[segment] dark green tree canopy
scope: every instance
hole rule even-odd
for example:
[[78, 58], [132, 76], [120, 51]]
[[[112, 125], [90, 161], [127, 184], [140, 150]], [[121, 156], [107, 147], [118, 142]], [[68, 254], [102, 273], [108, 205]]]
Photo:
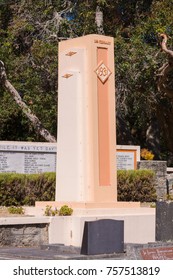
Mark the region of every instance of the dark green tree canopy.
[[[57, 129], [57, 72], [58, 66], [57, 57], [58, 41], [93, 33], [104, 33], [115, 38], [116, 97], [117, 117], [117, 144], [137, 144], [152, 150], [156, 158], [171, 160], [173, 153], [173, 100], [163, 91], [163, 83], [170, 91], [173, 87], [171, 70], [159, 89], [159, 82], [163, 81], [158, 70], [168, 61], [168, 54], [164, 51], [160, 34], [167, 34], [166, 48], [173, 51], [172, 40], [173, 36], [173, 23], [172, 12], [173, 0], [133, 0], [129, 1], [123, 0], [87, 0], [83, 1], [79, 0], [37, 0], [0, 0], [0, 58], [5, 64], [8, 78], [20, 94], [22, 99], [27, 105], [38, 117], [46, 128], [56, 137]], [[42, 141], [41, 137], [33, 128], [13, 99], [4, 89], [0, 87], [1, 102], [0, 107], [0, 140], [23, 140]]]

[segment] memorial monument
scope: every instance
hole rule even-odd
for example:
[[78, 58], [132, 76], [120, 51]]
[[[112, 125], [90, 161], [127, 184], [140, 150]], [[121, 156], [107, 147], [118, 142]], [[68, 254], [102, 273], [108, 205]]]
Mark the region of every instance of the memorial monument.
[[[57, 171], [56, 194], [55, 201], [47, 202], [36, 202], [36, 207], [45, 207], [48, 205], [59, 208], [65, 204], [73, 208], [73, 215], [68, 217], [52, 217], [49, 229], [49, 243], [61, 243], [66, 245], [81, 246], [84, 224], [87, 221], [102, 219], [124, 220], [125, 238], [125, 242], [146, 243], [144, 242], [154, 241], [154, 217], [153, 212], [140, 208], [140, 202], [117, 202], [117, 195], [116, 172], [116, 160], [115, 151], [116, 147], [115, 102], [114, 57], [114, 42], [113, 38], [101, 35], [94, 35], [94, 34], [59, 42], [58, 84], [59, 88], [58, 93], [58, 114]], [[152, 227], [148, 227], [151, 222]]]
[[113, 38], [97, 35], [89, 35], [84, 37], [76, 38], [71, 40], [63, 41], [59, 44], [59, 80], [58, 103], [58, 137], [57, 150], [58, 154], [57, 161], [57, 176], [56, 201], [87, 202], [93, 203], [100, 202], [116, 202], [116, 190], [115, 149], [116, 145], [115, 126], [115, 93], [114, 70], [114, 45]]

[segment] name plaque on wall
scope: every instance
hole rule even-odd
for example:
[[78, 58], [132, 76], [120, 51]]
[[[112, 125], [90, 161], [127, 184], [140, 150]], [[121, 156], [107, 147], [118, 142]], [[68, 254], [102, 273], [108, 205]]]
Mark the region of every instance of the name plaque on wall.
[[140, 161], [140, 146], [122, 145], [117, 145], [116, 157], [117, 165], [117, 170], [133, 170], [137, 168], [137, 161]]
[[0, 145], [0, 173], [13, 173], [30, 174], [34, 174], [46, 172], [56, 172], [56, 145], [51, 143], [39, 143], [33, 144], [28, 143], [16, 142], [19, 144], [14, 144], [10, 143], [6, 144], [1, 142]]
[[[33, 142], [20, 142], [4, 141], [0, 141], [0, 173], [13, 173], [30, 174], [34, 174], [46, 172], [56, 172], [57, 143]], [[117, 170], [123, 170], [136, 169], [137, 163], [140, 159], [140, 146], [131, 146], [117, 145], [117, 150], [116, 154], [117, 162]]]
[[132, 152], [117, 152], [117, 169], [120, 170], [131, 170], [135, 169], [134, 166], [135, 166], [134, 161], [134, 153]]

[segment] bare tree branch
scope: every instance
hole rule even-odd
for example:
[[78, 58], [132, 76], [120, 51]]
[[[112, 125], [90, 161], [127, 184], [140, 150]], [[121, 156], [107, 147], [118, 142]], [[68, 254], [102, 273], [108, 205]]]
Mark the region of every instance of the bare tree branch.
[[23, 102], [21, 97], [18, 92], [9, 81], [7, 78], [7, 77], [4, 64], [1, 60], [0, 63], [0, 85], [6, 89], [11, 95], [15, 101], [17, 105], [21, 108], [22, 112], [25, 114], [32, 124], [37, 133], [41, 135], [46, 141], [51, 142], [56, 142], [56, 141], [55, 137], [50, 134], [49, 131], [44, 128], [41, 122], [37, 117], [36, 115], [32, 113], [30, 109], [26, 104], [27, 103]]
[[173, 51], [168, 49], [167, 47], [167, 43], [168, 39], [167, 35], [163, 33], [164, 34], [160, 34], [161, 39], [162, 37], [161, 48], [162, 50], [172, 57], [173, 57]]
[[173, 99], [173, 88], [171, 88], [168, 86], [170, 78], [169, 76], [170, 74], [173, 70], [173, 51], [167, 48], [167, 42], [168, 38], [166, 34], [160, 34], [161, 39], [162, 37], [161, 46], [161, 50], [165, 52], [168, 56], [168, 62], [164, 63], [163, 65], [158, 71], [159, 75], [158, 73], [159, 78], [157, 84], [157, 85], [159, 92], [163, 92], [165, 96], [166, 96], [171, 99]]
[[103, 13], [99, 6], [96, 7], [95, 17], [95, 21], [97, 26], [97, 30], [98, 34], [104, 34], [103, 23]]

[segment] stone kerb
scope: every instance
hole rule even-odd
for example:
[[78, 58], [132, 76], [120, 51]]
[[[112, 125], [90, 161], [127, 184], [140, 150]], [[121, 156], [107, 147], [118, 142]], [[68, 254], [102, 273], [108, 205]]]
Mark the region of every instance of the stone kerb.
[[154, 171], [156, 175], [156, 182], [155, 180], [156, 188], [157, 198], [158, 200], [161, 199], [165, 198], [167, 193], [167, 182], [166, 184], [167, 178], [167, 162], [165, 161], [151, 161], [143, 160], [139, 162], [138, 163], [138, 169], [149, 169]]

